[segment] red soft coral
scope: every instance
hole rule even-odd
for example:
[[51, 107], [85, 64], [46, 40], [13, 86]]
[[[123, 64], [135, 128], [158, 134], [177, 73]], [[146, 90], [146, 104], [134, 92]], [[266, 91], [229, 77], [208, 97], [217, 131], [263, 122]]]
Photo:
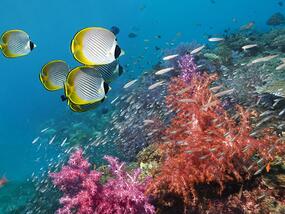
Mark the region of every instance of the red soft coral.
[[[199, 190], [198, 185], [209, 184], [218, 185], [217, 192], [221, 194], [227, 183], [235, 181], [241, 182], [250, 178], [263, 166], [273, 159], [275, 154], [279, 153], [282, 145], [277, 141], [277, 137], [266, 133], [262, 139], [256, 139], [250, 136], [251, 127], [249, 123], [250, 113], [237, 105], [235, 117], [231, 117], [228, 112], [224, 109], [221, 102], [218, 97], [225, 93], [212, 93], [219, 88], [209, 89], [210, 84], [217, 78], [214, 75], [210, 76], [206, 74], [202, 75], [195, 74], [190, 83], [185, 83], [182, 79], [174, 78], [169, 85], [169, 95], [166, 97], [167, 105], [176, 113], [169, 126], [165, 131], [165, 142], [158, 148], [165, 153], [165, 160], [154, 179], [152, 183], [149, 187], [148, 192], [159, 198], [167, 197], [171, 194], [181, 197], [186, 207], [199, 201]], [[253, 155], [258, 155], [259, 159], [257, 162], [253, 160]]]

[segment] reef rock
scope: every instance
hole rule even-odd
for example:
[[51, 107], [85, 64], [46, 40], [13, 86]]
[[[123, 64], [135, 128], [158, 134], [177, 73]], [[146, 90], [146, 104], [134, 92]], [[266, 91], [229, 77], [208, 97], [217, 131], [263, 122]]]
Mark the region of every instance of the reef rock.
[[267, 23], [266, 21], [267, 25], [276, 26], [280, 25], [285, 24], [285, 19], [284, 15], [278, 12], [278, 13], [273, 14], [267, 21]]

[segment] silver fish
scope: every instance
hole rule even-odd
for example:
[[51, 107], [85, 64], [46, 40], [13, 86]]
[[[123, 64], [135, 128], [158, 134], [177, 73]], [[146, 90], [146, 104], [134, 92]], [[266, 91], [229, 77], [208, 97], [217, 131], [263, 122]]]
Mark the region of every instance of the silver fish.
[[149, 90], [155, 89], [155, 88], [160, 86], [164, 84], [163, 83], [166, 81], [160, 81], [158, 82], [157, 82], [153, 84], [148, 87]]
[[257, 122], [256, 127], [258, 127], [262, 125], [264, 123], [270, 120], [275, 117], [274, 115], [270, 115], [268, 116], [263, 119], [258, 123]]
[[209, 89], [214, 92], [215, 92], [222, 88], [223, 86], [224, 85], [220, 85], [212, 87]]
[[174, 67], [168, 67], [170, 68], [165, 68], [157, 71], [156, 73], [155, 71], [155, 75], [161, 75], [171, 71], [174, 70]]
[[[272, 114], [273, 113], [275, 112], [271, 110], [268, 110], [266, 111], [261, 114], [260, 113], [260, 117], [261, 117]], [[274, 105], [273, 104], [273, 106], [274, 106]]]
[[285, 69], [285, 63], [282, 64], [276, 67], [276, 70], [280, 70]]
[[202, 156], [198, 159], [202, 160], [206, 159], [209, 155], [205, 155], [203, 156]]
[[40, 132], [42, 133], [48, 130], [50, 128], [44, 128], [46, 129], [42, 129]]
[[205, 48], [205, 45], [204, 45], [202, 46], [201, 46], [191, 51], [190, 54], [193, 55], [199, 52], [204, 48]]
[[155, 122], [152, 120], [147, 119], [143, 121], [145, 124], [151, 124]]
[[173, 59], [179, 56], [178, 54], [173, 54], [175, 55], [170, 55], [163, 57], [164, 62], [165, 61]]
[[254, 173], [254, 175], [258, 175], [259, 174], [264, 170], [265, 166], [265, 165], [262, 167]]
[[[277, 106], [279, 103], [280, 102], [284, 100], [284, 98], [280, 98], [275, 100], [274, 101], [273, 107]], [[272, 112], [273, 112], [273, 111], [272, 110]]]
[[232, 94], [234, 91], [234, 89], [228, 89], [230, 90], [223, 91], [216, 94], [215, 93], [216, 97], [220, 97], [225, 95]]
[[208, 41], [211, 42], [219, 42], [224, 41], [224, 38], [209, 38]]
[[258, 46], [257, 44], [252, 44], [250, 45], [246, 45], [242, 47], [243, 50], [247, 50]]
[[259, 164], [263, 162], [264, 158], [262, 158], [260, 159], [255, 163]]
[[56, 136], [55, 134], [49, 142], [49, 144], [52, 144], [54, 141]]
[[137, 80], [136, 78], [135, 80], [133, 80], [125, 84], [123, 87], [125, 89], [133, 85]]
[[113, 100], [111, 101], [111, 105], [112, 104], [120, 97], [118, 96]]
[[261, 62], [266, 62], [273, 59], [277, 57], [279, 55], [270, 55], [268, 56], [259, 58], [252, 61], [251, 64], [253, 64]]
[[67, 140], [67, 137], [66, 137], [61, 144], [61, 147], [64, 145]]
[[175, 95], [180, 95], [190, 90], [193, 86], [189, 86], [183, 89], [176, 93], [178, 94]]
[[34, 144], [41, 138], [39, 137], [35, 138], [32, 142], [32, 144]]
[[280, 111], [278, 115], [280, 116], [284, 114], [285, 110], [285, 108], [281, 111]]
[[179, 101], [179, 102], [188, 103], [196, 103], [196, 101], [192, 99], [182, 99], [180, 100]]

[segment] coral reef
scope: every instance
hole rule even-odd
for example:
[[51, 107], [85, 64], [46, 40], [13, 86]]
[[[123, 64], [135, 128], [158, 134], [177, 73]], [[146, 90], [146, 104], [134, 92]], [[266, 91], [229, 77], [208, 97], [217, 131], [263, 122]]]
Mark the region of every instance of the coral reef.
[[[285, 56], [283, 53], [285, 49], [284, 42], [284, 29], [273, 29], [273, 30], [263, 33], [252, 31], [246, 33], [242, 32], [238, 32], [226, 36], [225, 42], [213, 50], [207, 49], [205, 50], [208, 55], [214, 53], [222, 59], [224, 57], [220, 49], [228, 48], [232, 50], [231, 59], [227, 61], [217, 60], [211, 62], [215, 65], [216, 70], [219, 74], [219, 79], [215, 81], [215, 85], [222, 85], [226, 88], [231, 88], [235, 90], [235, 93], [229, 94], [226, 98], [222, 98], [223, 102], [229, 102], [231, 107], [234, 104], [239, 104], [245, 107], [253, 109], [257, 112], [254, 128], [255, 128], [254, 132], [258, 129], [266, 127], [273, 127], [275, 131], [279, 133], [285, 130], [283, 109], [285, 109], [284, 94], [284, 86], [283, 81], [285, 77], [283, 71], [276, 68], [282, 63], [282, 60]], [[269, 61], [262, 63], [251, 64], [251, 60], [269, 55], [274, 55], [278, 55], [278, 57]], [[248, 50], [242, 50], [242, 47], [249, 44], [256, 44], [257, 46]]]
[[238, 186], [236, 193], [219, 197], [215, 199], [206, 199], [201, 206], [195, 209], [195, 212], [202, 213], [206, 212], [213, 214], [244, 213], [265, 214], [270, 213], [274, 213], [279, 214], [284, 213], [285, 209], [284, 198], [284, 190], [272, 189], [268, 189], [265, 185], [261, 184], [262, 180], [258, 179], [259, 182], [249, 182]]
[[139, 164], [142, 171], [142, 176], [144, 177], [151, 176], [159, 167], [162, 160], [162, 152], [158, 150], [157, 149], [157, 144], [152, 144], [150, 145], [138, 153], [136, 160]]
[[[250, 179], [255, 175], [260, 173], [269, 162], [273, 160], [276, 154], [280, 154], [284, 146], [275, 136], [266, 131], [262, 138], [256, 139], [250, 136], [250, 113], [237, 105], [235, 117], [231, 118], [229, 114], [224, 109], [219, 97], [228, 92], [219, 92], [215, 94], [216, 88], [209, 89], [210, 85], [217, 77], [204, 74], [202, 75], [194, 75], [191, 81], [187, 85], [181, 78], [174, 78], [169, 85], [168, 94], [166, 98], [166, 103], [176, 114], [168, 128], [165, 131], [165, 141], [158, 148], [164, 152], [165, 160], [148, 189], [148, 192], [157, 198], [159, 204], [165, 206], [174, 203], [170, 197], [176, 197], [176, 204], [178, 198], [182, 199], [186, 209], [190, 206], [195, 206], [202, 201], [206, 191], [218, 194], [222, 194], [229, 183], [236, 182], [243, 182]], [[203, 190], [202, 185], [211, 184], [211, 188], [207, 188]]]
[[189, 54], [185, 54], [180, 57], [178, 61], [178, 67], [181, 71], [181, 77], [184, 81], [188, 82], [191, 80], [193, 73], [194, 75], [197, 71], [197, 67], [194, 61], [194, 60], [193, 56]]
[[106, 183], [102, 185], [100, 179], [102, 175], [99, 171], [90, 169], [91, 164], [87, 160], [83, 158], [82, 150], [78, 150], [71, 155], [67, 166], [63, 166], [60, 172], [56, 173], [50, 173], [53, 183], [64, 193], [60, 201], [62, 208], [58, 209], [57, 213], [65, 214], [70, 213], [87, 214], [100, 213], [105, 214], [112, 213], [154, 213], [154, 207], [149, 203], [148, 198], [144, 195], [145, 187], [148, 181], [139, 181], [140, 170], [136, 169], [131, 173], [125, 172], [124, 163], [120, 163], [118, 159], [108, 156], [105, 157], [109, 164], [110, 172], [112, 177], [108, 179]]
[[10, 182], [9, 184], [2, 188], [1, 187], [0, 194], [0, 213], [24, 213], [22, 212], [18, 212], [23, 210], [23, 208], [28, 202], [34, 194], [35, 190], [35, 186], [30, 182], [25, 182], [21, 183], [17, 182]]
[[[62, 167], [61, 172], [49, 174], [52, 179], [44, 177], [32, 187], [25, 187], [27, 193], [19, 203], [18, 209], [14, 206], [5, 206], [6, 196], [0, 198], [3, 213], [54, 213], [57, 209], [57, 213], [114, 213], [113, 210], [123, 213], [154, 213], [154, 208], [149, 202], [155, 205], [157, 213], [231, 213], [284, 213], [285, 164], [283, 155], [284, 149], [283, 137], [285, 133], [285, 103], [284, 70], [275, 70], [285, 56], [285, 30], [277, 28], [261, 34], [251, 29], [224, 35], [225, 41], [217, 44], [208, 44], [199, 54], [192, 55], [188, 53], [201, 45], [195, 44], [183, 44], [175, 49], [164, 51], [164, 55], [175, 54], [180, 55], [173, 60], [160, 62], [154, 69], [144, 73], [139, 77], [135, 87], [126, 88], [113, 103], [105, 103], [104, 107], [83, 115], [71, 115], [63, 120], [49, 122], [43, 126], [42, 130], [49, 126], [47, 131], [41, 132], [42, 145], [36, 144], [38, 148], [44, 149], [44, 155], [37, 160], [42, 161], [50, 151], [45, 148], [50, 147], [61, 151], [60, 159], [49, 159], [54, 163], [54, 167], [49, 167], [49, 171], [55, 171], [62, 164], [74, 147], [83, 147], [88, 161], [82, 157], [82, 149], [71, 155], [68, 165]], [[119, 156], [121, 160], [134, 161], [126, 165], [111, 157], [105, 156], [108, 165], [99, 166], [103, 162], [101, 157], [106, 153]], [[252, 60], [269, 55], [280, 55], [272, 60], [266, 62], [251, 64]], [[174, 67], [174, 70], [159, 76], [154, 74], [157, 70], [167, 66]], [[149, 85], [162, 80], [167, 83], [152, 90], [148, 90]], [[251, 44], [257, 44], [254, 48], [245, 50], [241, 47]], [[8, 201], [17, 200], [17, 194], [25, 194], [16, 189], [15, 196]], [[5, 193], [10, 184], [0, 189]], [[48, 144], [55, 135], [54, 143]], [[94, 168], [91, 163], [95, 162], [98, 167]], [[151, 197], [144, 195], [147, 186], [147, 192]], [[153, 181], [149, 180], [149, 176], [153, 176]], [[219, 75], [210, 75], [215, 72]]]
[[279, 12], [278, 12], [274, 14], [267, 20], [266, 24], [268, 25], [275, 26], [276, 26], [280, 25], [285, 24], [285, 18], [283, 14]]
[[[112, 142], [116, 142], [118, 148], [124, 155], [124, 160], [129, 161], [135, 160], [137, 153], [154, 142], [159, 138], [161, 129], [163, 128], [163, 124], [167, 122], [168, 118], [163, 97], [166, 92], [166, 85], [151, 90], [147, 90], [147, 87], [159, 80], [158, 77], [152, 73], [145, 74], [138, 80], [137, 87], [128, 89], [126, 90], [124, 95], [119, 98], [113, 105], [119, 110], [115, 110], [112, 116], [113, 132], [116, 135], [113, 135]], [[170, 77], [166, 75], [163, 80], [167, 81]], [[149, 119], [149, 123], [145, 121]]]

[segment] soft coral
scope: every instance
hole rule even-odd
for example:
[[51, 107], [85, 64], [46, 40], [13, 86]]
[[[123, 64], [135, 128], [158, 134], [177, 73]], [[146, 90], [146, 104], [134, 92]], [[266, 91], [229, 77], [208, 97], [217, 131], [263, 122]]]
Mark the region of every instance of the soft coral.
[[116, 209], [117, 211], [121, 210], [123, 214], [124, 213], [132, 214], [145, 213], [154, 213], [154, 207], [148, 202], [148, 198], [144, 195], [146, 184], [148, 183], [148, 179], [142, 182], [138, 179], [141, 173], [140, 169], [136, 169], [131, 173], [127, 172], [125, 169], [124, 163], [120, 163], [117, 158], [109, 156], [105, 156], [105, 158], [109, 163], [110, 171], [113, 178], [110, 178], [104, 186], [102, 193], [103, 199], [97, 208], [100, 213], [113, 213]]
[[101, 188], [99, 184], [101, 173], [90, 169], [90, 163], [82, 157], [82, 150], [78, 150], [72, 154], [68, 162], [68, 166], [63, 166], [60, 172], [56, 173], [50, 173], [50, 177], [52, 178], [53, 184], [59, 188], [64, 194], [60, 201], [63, 207], [57, 210], [57, 214], [67, 214], [72, 213], [72, 210], [76, 210], [79, 214], [92, 214], [100, 200], [100, 199], [97, 195]]
[[68, 162], [68, 165], [63, 167], [59, 173], [51, 173], [50, 176], [55, 186], [57, 186], [64, 194], [60, 201], [60, 203], [64, 206], [57, 211], [58, 214], [68, 214], [72, 213], [85, 214], [121, 214], [128, 213], [132, 214], [139, 213], [144, 213], [149, 214], [154, 213], [154, 207], [148, 202], [148, 197], [144, 195], [146, 185], [148, 180], [143, 181], [139, 180], [140, 170], [136, 169], [130, 173], [125, 171], [124, 164], [117, 159], [106, 155], [105, 158], [108, 162], [110, 167], [110, 173], [113, 177], [107, 181], [103, 186], [100, 182], [101, 173], [95, 170], [90, 170], [90, 164], [82, 155], [82, 150], [79, 150], [72, 154]]
[[[166, 142], [162, 143], [159, 149], [164, 152], [165, 160], [147, 191], [168, 204], [167, 199], [171, 193], [182, 198], [186, 208], [190, 204], [195, 205], [199, 200], [199, 185], [208, 184], [218, 185], [217, 193], [222, 193], [227, 183], [235, 181], [243, 181], [251, 178], [261, 165], [263, 166], [273, 159], [274, 155], [280, 152], [283, 145], [279, 143], [276, 136], [266, 133], [262, 139], [256, 139], [250, 136], [250, 112], [238, 106], [236, 108], [236, 115], [232, 118], [224, 108], [218, 97], [224, 93], [213, 94], [214, 89], [209, 88], [210, 84], [216, 79], [216, 76], [204, 74], [193, 74], [190, 82], [186, 82], [179, 78], [173, 78], [169, 86], [169, 92], [166, 98], [167, 105], [176, 113], [165, 133], [164, 138]], [[254, 155], [258, 155], [259, 159], [258, 163], [252, 159]]]

